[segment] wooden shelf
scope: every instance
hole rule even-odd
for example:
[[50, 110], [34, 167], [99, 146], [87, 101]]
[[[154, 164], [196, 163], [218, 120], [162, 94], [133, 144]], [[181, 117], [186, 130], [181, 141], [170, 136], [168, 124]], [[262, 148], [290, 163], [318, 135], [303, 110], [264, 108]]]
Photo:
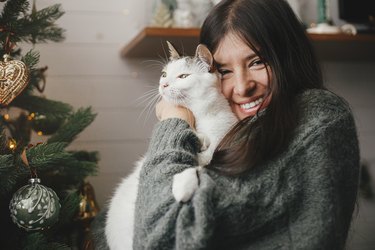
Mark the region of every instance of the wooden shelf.
[[[138, 58], [145, 57], [153, 58], [157, 57], [166, 58], [167, 50], [165, 41], [171, 41], [183, 54], [190, 55], [194, 54], [195, 48], [199, 41], [200, 28], [194, 28], [185, 29], [177, 28], [160, 28], [146, 27], [121, 50], [121, 55], [126, 58]], [[334, 61], [351, 60], [375, 61], [375, 35], [371, 34], [348, 35], [344, 34], [309, 34], [320, 60], [330, 60]]]
[[199, 38], [200, 29], [196, 28], [183, 29], [177, 28], [154, 28], [146, 27], [133, 39], [123, 48], [121, 52], [122, 56], [127, 57], [161, 57], [165, 58], [167, 50], [166, 45], [167, 40], [176, 46], [182, 54], [190, 55], [195, 52], [195, 47], [197, 46]]

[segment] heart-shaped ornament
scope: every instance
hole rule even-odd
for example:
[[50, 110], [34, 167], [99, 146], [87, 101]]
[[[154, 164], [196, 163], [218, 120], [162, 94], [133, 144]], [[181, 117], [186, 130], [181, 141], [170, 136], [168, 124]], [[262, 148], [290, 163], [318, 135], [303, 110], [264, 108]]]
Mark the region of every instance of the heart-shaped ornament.
[[8, 55], [4, 55], [4, 61], [0, 62], [0, 105], [7, 105], [23, 91], [27, 85], [29, 81], [29, 71], [26, 65], [22, 61], [16, 60], [12, 60]]

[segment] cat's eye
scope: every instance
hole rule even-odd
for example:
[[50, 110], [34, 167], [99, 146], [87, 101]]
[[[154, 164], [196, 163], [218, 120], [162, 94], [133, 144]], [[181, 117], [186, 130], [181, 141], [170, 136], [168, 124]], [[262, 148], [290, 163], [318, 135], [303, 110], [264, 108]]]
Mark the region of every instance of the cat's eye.
[[182, 74], [177, 77], [183, 79], [189, 76], [191, 74]]
[[168, 74], [164, 71], [162, 71], [161, 77], [165, 78], [167, 75]]

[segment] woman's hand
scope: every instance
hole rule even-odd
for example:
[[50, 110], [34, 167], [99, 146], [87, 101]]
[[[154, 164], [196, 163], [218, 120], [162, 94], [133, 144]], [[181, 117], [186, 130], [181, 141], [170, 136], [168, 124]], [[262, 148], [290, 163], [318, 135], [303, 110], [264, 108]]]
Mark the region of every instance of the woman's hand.
[[157, 118], [161, 121], [170, 118], [179, 118], [184, 120], [189, 124], [191, 128], [195, 128], [195, 119], [193, 113], [188, 109], [184, 107], [180, 106], [176, 106], [163, 100], [161, 100], [156, 106], [156, 114]]

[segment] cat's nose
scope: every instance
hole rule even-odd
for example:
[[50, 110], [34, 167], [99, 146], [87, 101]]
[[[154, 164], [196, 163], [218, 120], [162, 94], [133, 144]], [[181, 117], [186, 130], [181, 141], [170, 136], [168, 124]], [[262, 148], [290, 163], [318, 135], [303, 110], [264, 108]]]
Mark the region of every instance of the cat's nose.
[[165, 88], [169, 86], [169, 84], [168, 83], [164, 83], [160, 85], [164, 88]]

